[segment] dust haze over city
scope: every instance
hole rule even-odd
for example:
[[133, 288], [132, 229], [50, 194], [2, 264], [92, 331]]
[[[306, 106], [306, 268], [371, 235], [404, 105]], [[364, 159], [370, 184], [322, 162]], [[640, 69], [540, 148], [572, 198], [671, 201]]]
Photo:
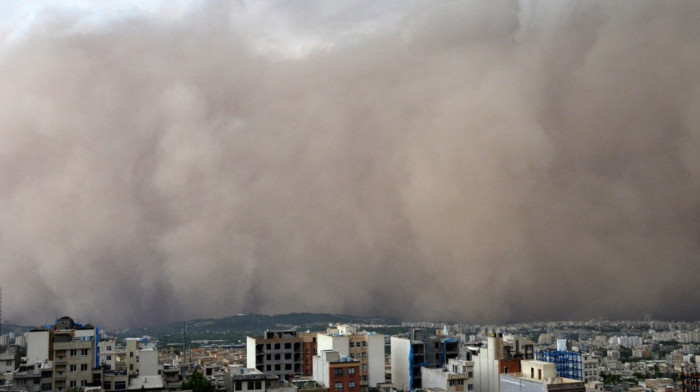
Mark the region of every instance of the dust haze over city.
[[245, 313], [325, 312], [473, 322], [501, 322], [542, 319], [633, 318], [699, 319], [697, 283], [700, 267], [700, 3], [636, 1], [480, 1], [186, 2], [10, 2], [0, 14], [0, 280], [3, 291], [3, 322], [41, 324], [66, 314], [113, 328]]

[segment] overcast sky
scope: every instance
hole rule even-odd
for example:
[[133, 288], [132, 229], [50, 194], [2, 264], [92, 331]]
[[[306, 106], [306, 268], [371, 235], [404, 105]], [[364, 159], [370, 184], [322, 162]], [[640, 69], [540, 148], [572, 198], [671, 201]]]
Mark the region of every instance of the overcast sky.
[[111, 328], [243, 313], [329, 312], [480, 323], [546, 319], [629, 318], [700, 319], [698, 287], [700, 244], [700, 2], [614, 1], [235, 1], [119, 2], [5, 1], [0, 18], [0, 281], [3, 291], [2, 322], [41, 324], [65, 315]]

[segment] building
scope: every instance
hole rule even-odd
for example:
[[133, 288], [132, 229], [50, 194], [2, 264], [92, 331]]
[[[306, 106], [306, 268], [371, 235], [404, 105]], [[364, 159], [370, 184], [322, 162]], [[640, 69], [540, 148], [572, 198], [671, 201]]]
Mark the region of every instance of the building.
[[584, 383], [589, 384], [598, 382], [600, 378], [600, 374], [598, 358], [590, 354], [583, 354], [583, 363], [582, 361], [583, 369], [583, 379]]
[[231, 365], [226, 369], [225, 376], [225, 380], [226, 390], [232, 392], [265, 392], [269, 391], [282, 392], [296, 392], [297, 388], [293, 385], [272, 375], [266, 374], [256, 369], [246, 368], [239, 365]]
[[582, 354], [578, 352], [572, 352], [557, 350], [543, 350], [541, 351], [537, 351], [536, 356], [537, 360], [548, 362], [555, 364], [555, 368], [557, 376], [567, 378], [584, 381], [583, 372], [584, 368]]
[[410, 330], [408, 338], [391, 337], [391, 381], [396, 389], [405, 390], [422, 389], [422, 383], [421, 368], [442, 368], [450, 359], [459, 357], [459, 341], [441, 336], [428, 336], [427, 331], [422, 328]]
[[[59, 392], [71, 388], [94, 386], [101, 386], [101, 370], [98, 369], [99, 365], [98, 346], [99, 336], [97, 328], [89, 324], [83, 325], [76, 323], [69, 317], [65, 316], [57, 320], [55, 325], [49, 329], [49, 360], [53, 361], [54, 366], [53, 379], [53, 390]], [[40, 346], [44, 347], [43, 341]]]
[[569, 379], [556, 376], [555, 364], [543, 361], [527, 360], [523, 360], [521, 363], [522, 372], [505, 374], [500, 374], [500, 392], [585, 392], [585, 386], [582, 381]]
[[360, 382], [360, 364], [358, 360], [345, 356], [334, 350], [320, 350], [319, 355], [314, 356], [313, 373], [313, 379], [320, 385], [327, 388], [331, 392], [360, 392], [361, 387]]
[[485, 347], [483, 344], [477, 351], [473, 352], [474, 364], [474, 387], [477, 392], [498, 392], [500, 383], [499, 375], [504, 374], [520, 372], [520, 364], [521, 360], [530, 360], [534, 359], [534, 342], [520, 337], [511, 337], [507, 340], [504, 339], [503, 334], [492, 334], [488, 337]]
[[35, 392], [52, 390], [53, 380], [53, 364], [49, 361], [44, 361], [31, 364], [22, 364], [13, 372], [12, 379], [12, 385], [15, 390], [21, 390], [31, 392]]
[[257, 369], [266, 374], [271, 374], [288, 381], [295, 377], [303, 374], [303, 361], [302, 350], [304, 339], [298, 336], [296, 331], [291, 330], [279, 331], [274, 331], [266, 330], [263, 336], [257, 337], [247, 337], [247, 367]]
[[9, 372], [14, 372], [18, 368], [21, 363], [21, 354], [19, 348], [15, 346], [10, 346], [6, 352], [0, 354], [0, 375]]
[[312, 370], [313, 356], [317, 355], [317, 333], [304, 333], [300, 335], [303, 340], [302, 351], [302, 376], [312, 376], [313, 372]]
[[348, 325], [338, 325], [327, 330], [327, 333], [317, 333], [318, 350], [334, 350], [345, 356], [356, 359], [360, 362], [360, 381], [364, 390], [369, 387], [374, 388], [385, 381], [385, 342], [384, 335], [365, 331], [358, 331], [357, 327]]
[[[422, 368], [421, 370], [423, 389], [427, 391], [432, 391], [437, 392], [441, 391], [448, 392], [454, 392], [473, 391], [473, 380], [470, 376], [469, 365], [459, 364], [454, 361], [461, 361], [451, 358], [446, 368], [440, 369]], [[463, 371], [453, 371], [450, 369], [461, 370]]]

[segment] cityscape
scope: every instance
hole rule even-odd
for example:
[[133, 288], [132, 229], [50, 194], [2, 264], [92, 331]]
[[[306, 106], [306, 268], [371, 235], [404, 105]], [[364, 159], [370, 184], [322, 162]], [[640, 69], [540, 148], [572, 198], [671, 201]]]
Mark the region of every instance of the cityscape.
[[[180, 335], [134, 335], [130, 329], [110, 335], [107, 328], [79, 322], [67, 316], [57, 318], [54, 323], [36, 327], [9, 326], [13, 331], [0, 335], [0, 391], [114, 391], [133, 390], [170, 391], [191, 389], [195, 379], [211, 391], [300, 392], [424, 391], [429, 392], [521, 392], [540, 391], [585, 392], [695, 392], [700, 378], [700, 322], [678, 322], [653, 320], [623, 321], [605, 320], [533, 322], [501, 325], [490, 325], [413, 322], [321, 314], [289, 314], [270, 317], [270, 325], [276, 326], [238, 339], [238, 331], [229, 329], [224, 333], [208, 330], [215, 338], [200, 339], [188, 332], [188, 325], [212, 325], [215, 320], [183, 322]], [[327, 323], [337, 317], [353, 317], [355, 324]], [[289, 320], [304, 318], [308, 323], [290, 326]], [[236, 318], [255, 318], [259, 315], [237, 315]]]
[[229, 392], [700, 392], [700, 0], [1, 0], [0, 9], [0, 392], [224, 391]]

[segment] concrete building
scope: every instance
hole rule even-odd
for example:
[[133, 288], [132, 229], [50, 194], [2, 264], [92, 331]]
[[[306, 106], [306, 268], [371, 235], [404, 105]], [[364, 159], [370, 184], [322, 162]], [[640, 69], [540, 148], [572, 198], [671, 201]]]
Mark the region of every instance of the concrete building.
[[281, 379], [289, 381], [295, 376], [299, 376], [303, 374], [303, 361], [302, 350], [304, 339], [298, 336], [296, 331], [291, 330], [281, 331], [273, 331], [267, 330], [261, 337], [247, 337], [247, 367], [257, 369], [267, 374], [275, 375]]
[[391, 381], [395, 388], [401, 390], [410, 390], [422, 388], [421, 368], [443, 368], [449, 359], [457, 358], [459, 354], [459, 342], [445, 337], [429, 336], [424, 328], [410, 330], [408, 338], [391, 337]]
[[0, 375], [9, 372], [13, 372], [20, 366], [21, 362], [21, 354], [19, 348], [15, 346], [10, 346], [6, 352], [0, 354]]
[[365, 331], [358, 331], [357, 327], [348, 325], [339, 325], [328, 329], [327, 333], [319, 333], [317, 336], [318, 350], [333, 350], [337, 351], [342, 355], [357, 359], [360, 363], [360, 382], [363, 387], [368, 387], [375, 388], [377, 385], [385, 382], [385, 340], [384, 335]]
[[589, 384], [594, 383], [599, 381], [600, 377], [599, 361], [598, 358], [590, 354], [583, 354], [583, 379], [584, 383]]
[[123, 355], [123, 360], [130, 377], [141, 376], [160, 376], [159, 370], [158, 355], [154, 345], [149, 342], [147, 338], [127, 338], [125, 351]]
[[98, 362], [99, 358], [97, 352], [99, 336], [97, 328], [89, 324], [83, 326], [74, 322], [70, 317], [61, 317], [49, 331], [49, 359], [54, 362], [53, 383], [53, 390], [59, 392], [69, 388], [74, 388], [101, 385], [101, 371], [96, 371], [93, 378], [93, 370], [99, 366]]
[[505, 374], [500, 374], [500, 392], [585, 392], [585, 384], [581, 381], [558, 377], [556, 376], [555, 365], [549, 362], [529, 360], [523, 360], [521, 363], [522, 372]]
[[317, 333], [304, 333], [300, 335], [303, 340], [302, 351], [302, 375], [311, 377], [313, 373], [313, 369], [312, 365], [313, 361], [313, 356], [317, 355], [318, 351], [317, 346]]
[[345, 356], [334, 350], [320, 350], [319, 355], [314, 356], [313, 373], [313, 379], [320, 385], [327, 388], [331, 392], [360, 392], [361, 387], [360, 382], [360, 364], [358, 360]]
[[500, 383], [499, 375], [504, 374], [520, 372], [520, 364], [521, 360], [529, 360], [534, 359], [534, 342], [520, 337], [511, 337], [506, 341], [501, 333], [493, 334], [487, 338], [486, 345], [481, 347], [475, 352], [473, 352], [474, 368], [474, 387], [477, 392], [498, 392]]
[[30, 330], [27, 334], [27, 363], [31, 363], [42, 362], [49, 359], [50, 355], [51, 355], [49, 346], [50, 338], [50, 333], [48, 328], [44, 327], [40, 327]]
[[423, 381], [423, 389], [436, 392], [439, 391], [453, 392], [474, 391], [473, 376], [473, 362], [461, 359], [451, 358], [444, 369], [431, 369], [425, 368], [421, 369]]
[[[472, 390], [474, 385], [468, 382], [469, 380], [466, 374], [452, 372], [444, 368], [440, 369], [422, 368], [421, 371], [423, 389], [427, 391], [440, 392], [460, 392]], [[471, 384], [472, 389], [468, 389]]]
[[53, 364], [49, 361], [44, 361], [31, 364], [22, 364], [13, 372], [12, 383], [13, 390], [32, 392], [47, 391], [52, 390], [53, 382]]
[[117, 353], [116, 340], [113, 338], [101, 340], [98, 344], [99, 352], [99, 362], [101, 367], [108, 369], [116, 369]]

